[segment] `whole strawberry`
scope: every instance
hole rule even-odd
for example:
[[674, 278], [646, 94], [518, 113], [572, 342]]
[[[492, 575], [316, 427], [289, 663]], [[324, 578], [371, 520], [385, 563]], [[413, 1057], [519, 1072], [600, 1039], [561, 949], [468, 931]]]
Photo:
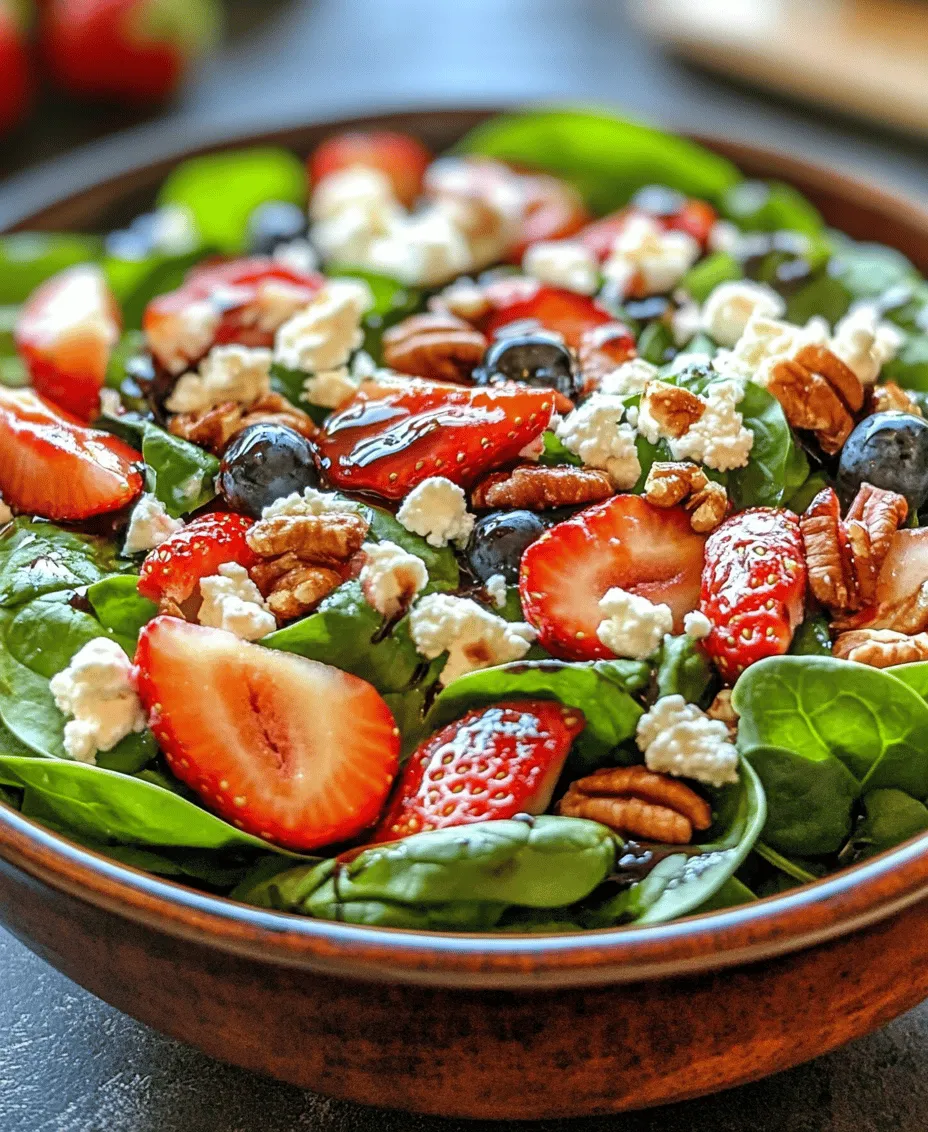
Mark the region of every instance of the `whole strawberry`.
[[7, 132], [23, 119], [30, 103], [32, 92], [32, 81], [30, 63], [25, 36], [25, 21], [22, 17], [21, 6], [14, 0], [0, 0], [0, 134]]
[[725, 681], [732, 684], [746, 667], [762, 658], [787, 653], [796, 627], [803, 618], [807, 573], [798, 518], [792, 512], [770, 508], [753, 508], [731, 517], [713, 532], [706, 544], [699, 609], [712, 622], [712, 630], [703, 643]]
[[42, 50], [54, 78], [66, 91], [79, 96], [142, 103], [162, 101], [174, 93], [195, 60], [211, 47], [217, 36], [221, 16], [217, 0], [187, 0], [182, 4], [174, 0], [53, 0], [45, 6], [42, 21]]

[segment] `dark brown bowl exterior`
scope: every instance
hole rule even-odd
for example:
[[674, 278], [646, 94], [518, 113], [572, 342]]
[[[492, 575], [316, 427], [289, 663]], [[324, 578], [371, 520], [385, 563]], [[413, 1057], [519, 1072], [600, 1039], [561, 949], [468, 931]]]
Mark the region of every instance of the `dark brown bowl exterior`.
[[[928, 996], [923, 940], [928, 929], [928, 836], [819, 884], [736, 910], [657, 927], [557, 937], [454, 936], [359, 928], [262, 912], [182, 889], [88, 853], [0, 805], [0, 918], [23, 942], [81, 985], [128, 1013], [217, 1057], [340, 1098], [443, 1115], [519, 1119], [609, 1113], [701, 1095], [795, 1065], [873, 1029]], [[810, 195], [834, 226], [896, 245], [928, 271], [928, 212], [859, 182], [756, 147], [709, 141], [752, 174], [789, 179]], [[153, 190], [169, 168], [163, 164], [125, 174], [25, 220], [20, 227], [99, 227]], [[416, 132], [440, 149], [486, 114], [446, 112], [393, 115], [363, 122]], [[356, 119], [242, 141], [283, 143], [305, 153], [322, 137]]]

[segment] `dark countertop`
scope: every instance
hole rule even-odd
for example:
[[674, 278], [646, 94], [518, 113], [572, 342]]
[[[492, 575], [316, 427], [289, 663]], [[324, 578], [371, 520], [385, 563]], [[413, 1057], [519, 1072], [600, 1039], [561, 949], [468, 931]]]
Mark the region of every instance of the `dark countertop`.
[[[924, 145], [765, 98], [669, 61], [635, 32], [620, 0], [229, 0], [232, 38], [167, 119], [135, 125], [152, 155], [201, 139], [339, 114], [401, 107], [555, 100], [600, 102], [683, 128], [737, 135], [844, 166], [917, 192], [923, 191], [928, 160]], [[12, 1132], [454, 1132], [492, 1126], [385, 1113], [327, 1100], [223, 1066], [142, 1026], [82, 991], [5, 934], [0, 934], [0, 1131]], [[928, 1107], [928, 1006], [922, 1006], [866, 1040], [786, 1074], [712, 1098], [634, 1116], [536, 1125], [545, 1132], [651, 1132], [924, 1132]], [[120, 167], [124, 143], [116, 136], [0, 186], [0, 225], [80, 183]], [[49, 104], [28, 136], [0, 146], [0, 175], [46, 160], [130, 120], [118, 113], [80, 120], [73, 109]]]

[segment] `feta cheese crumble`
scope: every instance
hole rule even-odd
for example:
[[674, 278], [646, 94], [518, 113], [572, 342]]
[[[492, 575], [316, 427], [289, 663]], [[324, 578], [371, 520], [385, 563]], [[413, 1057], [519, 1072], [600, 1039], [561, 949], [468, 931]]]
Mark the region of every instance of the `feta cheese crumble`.
[[179, 310], [163, 316], [153, 325], [146, 329], [147, 342], [152, 352], [170, 373], [177, 375], [182, 373], [197, 359], [206, 354], [214, 340], [222, 318], [221, 311], [208, 300], [202, 300], [185, 305]]
[[428, 573], [423, 561], [393, 542], [384, 541], [364, 546], [365, 560], [360, 572], [359, 579], [365, 599], [369, 604], [386, 618], [392, 618], [406, 610], [428, 583]]
[[643, 660], [653, 655], [662, 643], [664, 636], [673, 631], [673, 613], [667, 604], [655, 604], [644, 597], [615, 586], [607, 591], [598, 604], [604, 616], [597, 629], [597, 638], [617, 656]]
[[579, 241], [564, 240], [540, 241], [530, 246], [523, 257], [522, 270], [542, 283], [587, 295], [593, 295], [599, 288], [600, 272], [597, 258]]
[[556, 434], [568, 450], [579, 457], [585, 466], [605, 470], [619, 490], [627, 490], [633, 487], [640, 477], [641, 469], [635, 442], [636, 434], [631, 425], [623, 421], [625, 406], [621, 397], [611, 394], [595, 393], [557, 425]]
[[700, 611], [696, 610], [686, 614], [684, 618], [684, 630], [686, 634], [694, 640], [701, 640], [706, 638], [711, 633], [713, 626], [708, 617]]
[[636, 357], [622, 363], [614, 370], [604, 376], [600, 384], [599, 393], [622, 397], [640, 394], [650, 380], [657, 378], [658, 368], [642, 358]]
[[181, 376], [165, 405], [170, 413], [202, 413], [224, 402], [233, 402], [247, 406], [270, 392], [270, 368], [272, 361], [272, 351], [262, 348], [251, 348], [238, 345], [215, 346], [200, 365], [198, 373], [189, 373]]
[[528, 623], [511, 623], [485, 609], [472, 600], [445, 594], [433, 594], [419, 600], [410, 613], [410, 633], [418, 652], [429, 660], [448, 652], [448, 658], [439, 680], [445, 686], [468, 672], [521, 659], [530, 648], [537, 634]]
[[319, 268], [318, 257], [311, 243], [306, 238], [296, 238], [278, 245], [273, 252], [273, 259], [288, 269], [304, 274], [311, 274]]
[[337, 371], [347, 374], [346, 366], [352, 353], [363, 344], [362, 318], [375, 303], [370, 288], [362, 280], [332, 279], [296, 314], [279, 328], [275, 341], [274, 360], [289, 369], [305, 371], [311, 375], [306, 384], [307, 397], [311, 400], [315, 388], [312, 383], [318, 380], [325, 381], [328, 372]]
[[636, 281], [647, 295], [669, 293], [700, 256], [700, 245], [691, 235], [680, 231], [666, 230], [653, 218], [643, 215], [633, 215], [623, 226], [602, 269], [604, 275], [611, 280], [624, 292]]
[[297, 492], [277, 499], [262, 510], [262, 519], [284, 516], [317, 516], [328, 513], [341, 512], [357, 513], [362, 511], [361, 505], [352, 501], [340, 498], [334, 493], [322, 492], [308, 486], [302, 493]]
[[894, 358], [904, 339], [902, 333], [890, 323], [880, 321], [872, 308], [863, 307], [849, 313], [836, 325], [830, 348], [854, 373], [863, 386], [875, 384], [879, 377], [882, 367]]
[[764, 316], [758, 312], [751, 316], [735, 346], [730, 350], [721, 350], [713, 360], [713, 366], [717, 371], [765, 386], [770, 382], [774, 368], [784, 361], [791, 360], [807, 345], [829, 345], [829, 331], [824, 319], [813, 318], [804, 327]]
[[144, 493], [132, 511], [126, 537], [123, 553], [128, 555], [145, 552], [155, 549], [184, 526], [183, 522], [170, 516], [161, 502], [153, 494]]
[[131, 661], [115, 641], [101, 636], [90, 641], [79, 650], [66, 668], [51, 679], [49, 686], [57, 707], [63, 714], [73, 718], [64, 726], [64, 749], [73, 760], [94, 765], [97, 753], [109, 751], [130, 734], [145, 731], [147, 720], [133, 683]]
[[276, 619], [267, 606], [263, 597], [243, 566], [230, 562], [219, 566], [218, 574], [202, 578], [200, 582], [200, 592], [203, 599], [198, 615], [199, 624], [225, 630], [244, 640], [251, 641], [257, 640], [274, 631], [277, 626]]
[[771, 287], [748, 280], [721, 283], [715, 287], [706, 299], [701, 311], [701, 327], [721, 346], [734, 348], [752, 317], [779, 319], [785, 312], [786, 306], [784, 300]]
[[645, 763], [649, 770], [692, 779], [716, 787], [738, 782], [738, 751], [729, 739], [727, 726], [723, 721], [711, 719], [695, 705], [687, 703], [680, 694], [660, 698], [637, 724], [637, 744], [644, 754]]
[[500, 574], [494, 574], [484, 584], [484, 589], [492, 601], [496, 608], [504, 608], [507, 601], [507, 584], [504, 575]]
[[468, 512], [466, 495], [460, 487], [444, 477], [437, 476], [425, 479], [406, 496], [397, 514], [397, 518], [406, 530], [421, 536], [433, 547], [443, 547], [452, 542], [462, 545], [468, 540], [475, 523], [475, 516]]
[[662, 437], [668, 441], [674, 459], [691, 461], [722, 472], [747, 465], [754, 442], [754, 434], [743, 426], [743, 416], [736, 410], [745, 393], [741, 380], [727, 379], [710, 384], [704, 396], [699, 396], [705, 407], [703, 415], [680, 437], [674, 437], [652, 413], [647, 389], [642, 399], [637, 424], [639, 433], [652, 443], [656, 443]]

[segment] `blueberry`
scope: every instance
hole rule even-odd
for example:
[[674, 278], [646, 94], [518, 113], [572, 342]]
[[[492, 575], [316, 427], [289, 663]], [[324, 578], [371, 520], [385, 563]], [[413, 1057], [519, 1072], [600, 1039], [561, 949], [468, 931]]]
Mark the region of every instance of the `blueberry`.
[[928, 499], [928, 421], [911, 414], [895, 411], [887, 411], [865, 418], [853, 431], [841, 451], [837, 481], [839, 490], [845, 504], [849, 503], [863, 482], [899, 493], [905, 497], [912, 512], [918, 511]]
[[656, 217], [669, 217], [677, 215], [686, 204], [686, 196], [666, 186], [660, 185], [649, 185], [639, 189], [632, 198], [631, 205]]
[[271, 201], [258, 206], [252, 213], [248, 223], [248, 250], [253, 255], [272, 255], [277, 248], [294, 240], [305, 238], [308, 230], [308, 221], [306, 213], [298, 206], [289, 202]]
[[313, 457], [313, 450], [308, 440], [291, 428], [273, 423], [257, 423], [247, 428], [232, 441], [223, 457], [217, 482], [218, 491], [233, 510], [257, 518], [266, 507], [276, 500], [309, 487], [317, 487], [319, 480]]
[[494, 512], [480, 518], [476, 523], [465, 551], [466, 557], [472, 571], [479, 580], [484, 582], [501, 573], [509, 584], [517, 584], [521, 559], [524, 552], [546, 529], [546, 525], [538, 515], [526, 510]]
[[582, 379], [571, 352], [557, 334], [538, 331], [503, 337], [491, 344], [484, 357], [482, 365], [474, 371], [473, 380], [476, 385], [488, 385], [504, 380], [513, 381], [539, 388], [554, 389], [575, 401], [582, 391]]

